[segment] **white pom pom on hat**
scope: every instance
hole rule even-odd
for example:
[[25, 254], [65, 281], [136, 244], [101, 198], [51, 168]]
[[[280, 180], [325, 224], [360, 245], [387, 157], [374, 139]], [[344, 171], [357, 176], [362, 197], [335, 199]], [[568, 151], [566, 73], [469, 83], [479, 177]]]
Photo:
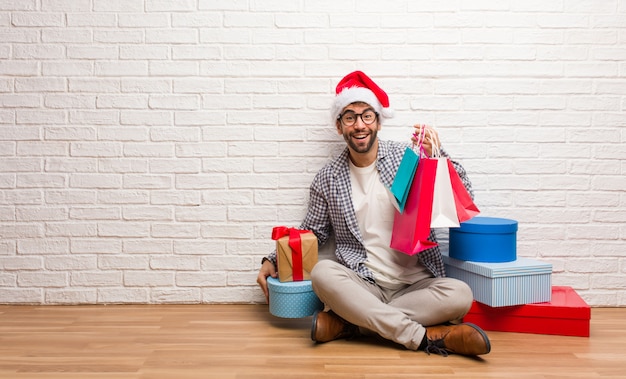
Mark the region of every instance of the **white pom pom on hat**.
[[336, 88], [336, 95], [331, 110], [331, 115], [334, 122], [339, 116], [342, 110], [348, 105], [357, 102], [363, 102], [368, 104], [384, 119], [394, 117], [394, 111], [390, 107], [388, 95], [370, 78], [364, 73], [360, 71], [354, 71], [343, 78], [338, 84]]

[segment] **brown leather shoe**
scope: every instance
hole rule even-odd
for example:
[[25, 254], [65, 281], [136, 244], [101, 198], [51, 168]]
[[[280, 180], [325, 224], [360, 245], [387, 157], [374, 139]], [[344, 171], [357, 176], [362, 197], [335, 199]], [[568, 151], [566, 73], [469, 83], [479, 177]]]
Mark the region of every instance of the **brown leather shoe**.
[[322, 343], [344, 338], [349, 338], [355, 336], [358, 332], [358, 327], [349, 323], [331, 311], [326, 312], [316, 311], [313, 316], [311, 334], [311, 339], [318, 343]]
[[472, 356], [480, 355], [489, 353], [491, 348], [490, 342], [485, 332], [479, 326], [469, 323], [455, 325], [441, 325], [426, 328], [427, 345], [425, 349], [427, 353], [435, 353], [446, 356], [450, 353]]

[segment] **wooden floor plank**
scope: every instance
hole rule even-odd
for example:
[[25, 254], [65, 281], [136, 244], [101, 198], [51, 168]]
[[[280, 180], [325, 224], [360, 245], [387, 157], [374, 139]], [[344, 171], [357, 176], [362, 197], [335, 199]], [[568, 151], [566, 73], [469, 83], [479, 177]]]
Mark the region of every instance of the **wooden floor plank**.
[[260, 378], [360, 378], [364, 379], [401, 378], [626, 378], [626, 308], [592, 308], [591, 333], [590, 338], [499, 332], [489, 332], [493, 352], [480, 358], [454, 356], [444, 357], [409, 351], [395, 344], [367, 338], [316, 345], [310, 341], [310, 318], [290, 320], [271, 317], [265, 305], [143, 305], [89, 306], [8, 306], [0, 306], [0, 378], [23, 379], [110, 379], [184, 379], [207, 378], [235, 379]]

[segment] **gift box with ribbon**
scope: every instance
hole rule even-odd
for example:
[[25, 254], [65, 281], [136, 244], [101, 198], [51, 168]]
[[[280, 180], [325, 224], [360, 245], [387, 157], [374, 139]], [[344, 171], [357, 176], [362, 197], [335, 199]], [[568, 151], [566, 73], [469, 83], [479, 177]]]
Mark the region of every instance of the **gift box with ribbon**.
[[316, 235], [310, 231], [280, 226], [274, 228], [272, 232], [272, 239], [276, 240], [277, 260], [278, 275], [280, 282], [287, 282], [309, 280], [311, 271], [318, 260], [318, 241]]

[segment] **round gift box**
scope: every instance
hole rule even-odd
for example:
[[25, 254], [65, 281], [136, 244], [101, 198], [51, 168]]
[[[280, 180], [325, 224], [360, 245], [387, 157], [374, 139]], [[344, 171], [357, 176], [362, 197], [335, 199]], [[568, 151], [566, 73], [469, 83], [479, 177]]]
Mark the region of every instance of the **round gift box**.
[[283, 318], [301, 318], [313, 315], [315, 311], [323, 309], [323, 304], [314, 292], [310, 280], [291, 282], [281, 282], [277, 279], [268, 276], [267, 280], [269, 291], [269, 310], [272, 315]]
[[492, 263], [511, 262], [516, 260], [516, 234], [518, 227], [517, 221], [503, 218], [483, 217], [475, 217], [465, 222], [461, 223], [459, 228], [450, 228], [449, 237], [449, 256], [459, 260]]

